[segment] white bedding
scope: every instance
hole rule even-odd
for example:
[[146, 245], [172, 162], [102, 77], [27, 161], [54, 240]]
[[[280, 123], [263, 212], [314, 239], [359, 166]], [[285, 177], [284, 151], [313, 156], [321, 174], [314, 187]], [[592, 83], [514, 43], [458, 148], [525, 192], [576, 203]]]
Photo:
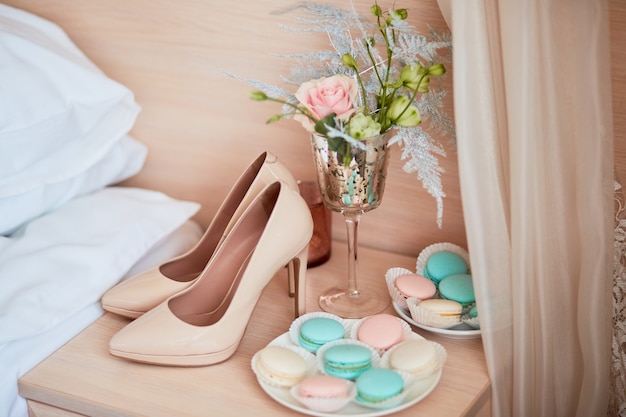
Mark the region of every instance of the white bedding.
[[24, 11], [0, 4], [0, 416], [23, 417], [27, 415], [25, 401], [17, 395], [17, 379], [102, 314], [99, 303], [102, 294], [124, 277], [133, 275], [184, 251], [198, 240], [198, 228], [190, 226], [189, 220], [200, 207], [197, 203], [176, 200], [158, 192], [143, 189], [112, 186], [140, 172], [148, 149], [129, 134], [140, 111], [132, 91], [108, 77], [87, 58], [60, 27], [51, 22]]
[[[26, 401], [18, 395], [17, 380], [36, 365], [64, 344], [103, 314], [99, 300], [84, 307], [78, 312], [52, 328], [40, 334], [2, 345], [0, 349], [0, 401], [0, 416], [15, 417], [27, 417]], [[127, 272], [123, 278], [128, 278], [142, 271], [146, 270], [190, 249], [201, 238], [202, 230], [194, 221], [188, 220], [180, 227], [162, 239]]]
[[142, 167], [146, 154], [146, 147], [128, 136], [140, 109], [129, 89], [108, 77], [87, 58], [58, 26], [51, 22], [21, 10], [0, 4], [0, 235], [10, 234], [21, 225], [33, 218], [56, 208], [75, 197], [121, 181], [137, 173]]

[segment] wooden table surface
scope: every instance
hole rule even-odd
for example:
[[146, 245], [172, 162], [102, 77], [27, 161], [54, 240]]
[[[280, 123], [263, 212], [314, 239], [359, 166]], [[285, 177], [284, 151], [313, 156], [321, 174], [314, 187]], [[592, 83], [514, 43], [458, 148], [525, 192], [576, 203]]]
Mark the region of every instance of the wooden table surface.
[[[55, 407], [90, 416], [230, 416], [291, 416], [298, 413], [276, 402], [263, 391], [250, 368], [251, 357], [275, 338], [287, 331], [293, 318], [293, 298], [288, 297], [286, 269], [279, 272], [266, 288], [255, 310], [239, 348], [235, 355], [223, 363], [207, 367], [187, 368], [156, 366], [136, 363], [111, 356], [108, 352], [108, 340], [129, 321], [108, 313], [23, 377], [19, 384], [20, 395], [32, 400], [32, 415], [67, 415], [57, 410], [50, 413], [37, 413], [33, 410], [43, 402], [45, 411], [56, 410]], [[451, 339], [419, 329], [413, 329], [419, 334], [444, 346], [448, 354], [441, 379], [433, 391], [420, 402], [393, 415], [402, 416], [457, 416], [488, 415], [490, 400], [490, 385], [480, 338], [470, 339]], [[361, 247], [359, 251], [359, 282], [361, 286], [372, 286], [386, 292], [384, 273], [390, 267], [402, 267], [415, 270], [415, 259]], [[316, 299], [322, 290], [341, 280], [346, 269], [347, 250], [343, 243], [334, 242], [332, 257], [326, 264], [310, 269], [307, 275], [307, 312], [320, 310]], [[397, 314], [390, 305], [386, 312]]]

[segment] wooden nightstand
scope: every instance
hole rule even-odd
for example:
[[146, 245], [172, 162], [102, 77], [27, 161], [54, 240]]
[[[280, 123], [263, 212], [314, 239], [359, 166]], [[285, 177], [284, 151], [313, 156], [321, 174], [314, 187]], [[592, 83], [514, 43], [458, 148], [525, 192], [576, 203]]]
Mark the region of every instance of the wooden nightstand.
[[[78, 415], [99, 416], [231, 416], [253, 415], [258, 417], [269, 416], [292, 416], [296, 413], [271, 399], [258, 384], [250, 366], [250, 357], [273, 339], [288, 330], [293, 317], [293, 299], [288, 297], [286, 272], [281, 270], [267, 287], [256, 308], [240, 347], [233, 357], [218, 365], [195, 368], [181, 368], [146, 365], [123, 360], [108, 354], [108, 340], [129, 321], [108, 313], [24, 376], [19, 383], [20, 394], [28, 399], [30, 416], [74, 416]], [[400, 416], [421, 415], [433, 417], [474, 416], [490, 416], [490, 383], [487, 373], [481, 339], [451, 339], [417, 329], [425, 338], [439, 342], [446, 348], [448, 355], [441, 380], [431, 394], [416, 404], [394, 415]], [[388, 268], [398, 266], [413, 270], [416, 266], [414, 258], [363, 248], [359, 249], [360, 285], [376, 286], [385, 292], [384, 274]], [[331, 260], [322, 266], [310, 269], [307, 275], [307, 311], [319, 310], [316, 297], [333, 282], [343, 279], [347, 256], [345, 244], [334, 242]], [[396, 314], [389, 305], [388, 313]]]

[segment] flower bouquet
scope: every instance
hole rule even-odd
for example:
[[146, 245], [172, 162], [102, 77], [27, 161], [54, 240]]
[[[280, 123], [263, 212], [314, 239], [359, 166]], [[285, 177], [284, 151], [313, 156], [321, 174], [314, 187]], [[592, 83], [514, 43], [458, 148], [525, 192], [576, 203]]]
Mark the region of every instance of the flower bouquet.
[[357, 232], [361, 214], [376, 208], [382, 200], [389, 156], [388, 146], [397, 142], [411, 159], [404, 167], [405, 171], [418, 171], [418, 176], [438, 203], [438, 221], [441, 225], [443, 193], [439, 176], [441, 170], [431, 152], [443, 154], [443, 150], [421, 126], [423, 120], [429, 119], [432, 126], [440, 132], [454, 134], [451, 121], [442, 111], [442, 98], [446, 92], [431, 89], [432, 80], [446, 73], [437, 51], [451, 47], [449, 40], [432, 33], [430, 37], [421, 36], [407, 23], [408, 11], [401, 8], [384, 11], [377, 3], [370, 7], [373, 22], [352, 11], [345, 11], [332, 6], [301, 3], [295, 8], [304, 8], [311, 18], [307, 22], [311, 30], [325, 31], [330, 40], [333, 50], [295, 56], [297, 64], [288, 82], [299, 85], [294, 95], [280, 88], [256, 83], [260, 90], [250, 93], [253, 100], [282, 103], [282, 112], [270, 118], [269, 123], [285, 119], [297, 120], [310, 134], [313, 154], [317, 169], [318, 183], [324, 204], [329, 208], [344, 215], [348, 234], [348, 286], [331, 288], [320, 296], [319, 303], [323, 310], [350, 319], [379, 313], [388, 305], [388, 298], [372, 290], [359, 289], [357, 283]]
[[433, 80], [446, 73], [445, 63], [450, 56], [439, 53], [451, 50], [451, 42], [447, 35], [440, 35], [433, 31], [427, 36], [421, 35], [407, 22], [408, 10], [401, 8], [384, 11], [376, 2], [370, 9], [373, 19], [364, 17], [352, 10], [343, 10], [333, 6], [310, 3], [300, 3], [279, 13], [291, 12], [296, 9], [304, 9], [306, 16], [299, 21], [307, 27], [303, 30], [324, 32], [330, 40], [331, 50], [291, 56], [296, 62], [286, 83], [298, 86], [294, 94], [281, 88], [254, 81], [248, 81], [260, 90], [249, 93], [253, 100], [282, 103], [282, 112], [271, 117], [267, 122], [271, 123], [284, 119], [292, 119], [299, 122], [313, 136], [327, 140], [329, 150], [337, 154], [342, 165], [349, 166], [354, 150], [365, 150], [368, 139], [383, 135], [387, 146], [397, 143], [403, 150], [402, 159], [409, 159], [403, 168], [407, 172], [417, 172], [422, 184], [436, 200], [438, 208], [437, 221], [441, 225], [444, 195], [440, 177], [443, 170], [439, 165], [436, 155], [446, 156], [443, 147], [422, 127], [425, 120], [433, 132], [454, 138], [453, 122], [443, 110], [442, 101], [447, 92], [441, 88], [433, 88]]

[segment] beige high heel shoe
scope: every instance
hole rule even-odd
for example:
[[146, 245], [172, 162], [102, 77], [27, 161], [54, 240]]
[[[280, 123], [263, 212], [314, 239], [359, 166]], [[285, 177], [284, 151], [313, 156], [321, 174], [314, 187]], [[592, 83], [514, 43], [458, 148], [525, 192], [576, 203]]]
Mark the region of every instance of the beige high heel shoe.
[[[136, 318], [153, 308], [171, 296], [189, 287], [204, 268], [224, 237], [229, 233], [233, 226], [250, 203], [266, 186], [276, 181], [282, 181], [294, 190], [298, 190], [296, 180], [287, 168], [280, 162], [276, 156], [268, 152], [264, 152], [246, 169], [231, 189], [200, 241], [188, 252], [156, 267], [122, 282], [107, 291], [101, 299], [102, 307], [107, 311], [130, 318]], [[293, 293], [291, 281], [289, 294]]]
[[296, 315], [304, 314], [304, 285], [307, 262], [308, 245], [313, 231], [313, 224], [310, 212], [302, 197], [294, 190], [282, 183], [277, 182], [267, 187], [248, 208], [217, 250], [198, 279], [187, 289], [169, 299], [120, 330], [111, 340], [109, 346], [111, 354], [136, 361], [164, 365], [187, 366], [198, 366], [214, 364], [228, 359], [236, 350], [257, 302], [263, 290], [279, 269], [292, 262], [294, 267], [296, 290]]

